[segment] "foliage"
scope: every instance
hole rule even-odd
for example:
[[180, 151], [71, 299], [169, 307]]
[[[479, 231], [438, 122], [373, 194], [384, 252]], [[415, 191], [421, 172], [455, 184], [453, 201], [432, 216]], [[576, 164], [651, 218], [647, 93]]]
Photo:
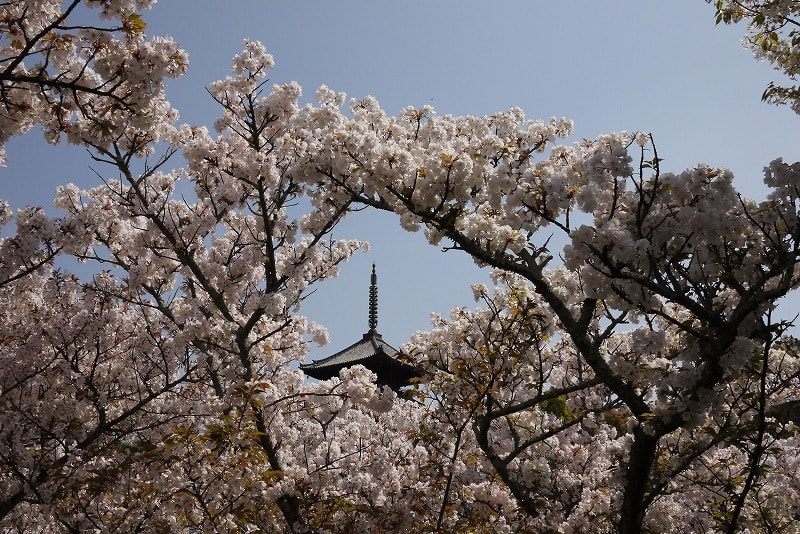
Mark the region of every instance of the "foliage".
[[[689, 511], [705, 504], [684, 500], [682, 513], [672, 501], [662, 516], [675, 480], [733, 441], [753, 454], [738, 466], [746, 474], [763, 471], [767, 399], [794, 395], [796, 367], [785, 382], [774, 377], [770, 348], [787, 326], [769, 319], [771, 304], [796, 286], [800, 223], [797, 212], [800, 166], [776, 161], [767, 168], [765, 181], [775, 191], [759, 204], [743, 198], [734, 191], [730, 172], [703, 166], [677, 174], [661, 172], [655, 149], [647, 135], [612, 134], [569, 147], [554, 145], [548, 157], [534, 157], [569, 129], [566, 121], [526, 122], [518, 109], [488, 117], [437, 117], [432, 110], [406, 110], [398, 117], [387, 117], [373, 101], [361, 101], [351, 107], [352, 116], [330, 121], [333, 157], [320, 150], [313, 168], [360, 202], [397, 213], [407, 229], [425, 225], [427, 239], [435, 245], [446, 239], [479, 262], [501, 269], [509, 289], [488, 301], [482, 288], [477, 291], [490, 306], [481, 313], [460, 312], [410, 351], [420, 355], [420, 364], [433, 366], [432, 393], [458, 442], [462, 429], [472, 427], [477, 445], [528, 516], [555, 515], [541, 520], [554, 528], [584, 529], [589, 524], [631, 533], [650, 523], [655, 530], [664, 517], [692, 517]], [[582, 498], [569, 500], [570, 490], [545, 483], [537, 473], [568, 472], [576, 468], [555, 462], [546, 469], [538, 464], [547, 454], [537, 446], [551, 437], [563, 449], [585, 450], [609, 440], [596, 471], [609, 478], [595, 477], [592, 464], [581, 463], [576, 484]], [[713, 489], [738, 505], [717, 522], [717, 529], [738, 524], [753, 485], [727, 487]], [[553, 257], [542, 234], [555, 231], [564, 234], [563, 266], [550, 268]], [[760, 430], [753, 436], [741, 432], [752, 419]], [[696, 485], [716, 487], [716, 473]], [[566, 396], [568, 410], [554, 409], [560, 397]], [[464, 409], [463, 419], [452, 419], [456, 406]], [[764, 389], [777, 379], [782, 392]], [[592, 502], [592, 514], [575, 512]], [[623, 434], [619, 423], [620, 416], [629, 418]], [[627, 461], [614, 457], [627, 449]], [[633, 150], [640, 164], [633, 168]]]
[[[787, 334], [790, 324], [773, 318], [776, 301], [797, 287], [800, 256], [800, 165], [774, 160], [764, 171], [771, 193], [760, 203], [737, 194], [730, 172], [701, 165], [679, 173], [664, 172], [651, 136], [618, 132], [568, 146], [558, 142], [573, 130], [569, 120], [529, 121], [518, 108], [484, 117], [438, 116], [430, 106], [388, 116], [374, 99], [353, 100], [322, 86], [315, 105], [300, 106], [298, 84], [265, 86], [273, 60], [260, 43], [248, 41], [232, 62], [231, 75], [207, 88], [222, 112], [213, 133], [204, 127], [176, 124], [160, 81], [185, 69], [187, 56], [168, 40], [147, 40], [141, 11], [150, 1], [85, 2], [111, 25], [66, 23], [80, 3], [11, 1], [2, 5], [3, 99], [15, 129], [0, 129], [7, 138], [42, 123], [48, 136], [84, 145], [106, 172], [97, 188], [60, 187], [55, 218], [36, 208], [0, 210], [0, 224], [16, 223], [17, 232], [0, 243], [0, 527], [11, 532], [137, 531], [328, 532], [682, 532], [789, 531], [800, 519], [797, 407], [800, 403], [800, 342]], [[401, 395], [377, 388], [372, 372], [355, 365], [329, 381], [308, 382], [297, 368], [311, 341], [325, 343], [326, 331], [298, 314], [313, 285], [336, 275], [340, 264], [367, 245], [332, 238], [339, 220], [364, 205], [394, 213], [402, 226], [492, 268], [492, 287], [474, 286], [477, 307], [434, 317], [432, 331], [416, 334], [403, 351], [425, 376]], [[92, 274], [83, 278], [54, 266], [60, 258], [77, 258]]]
[[771, 82], [763, 94], [763, 100], [779, 104], [790, 104], [796, 113], [800, 113], [800, 86], [796, 84], [800, 71], [800, 2], [793, 0], [715, 0], [717, 12], [717, 23], [729, 24], [743, 21], [747, 22], [749, 31], [744, 42], [753, 52], [756, 58], [767, 60], [780, 72], [787, 76], [791, 84], [787, 86]]
[[[152, 143], [158, 139], [160, 124], [174, 120], [175, 115], [164, 95], [163, 78], [183, 75], [188, 65], [188, 56], [170, 38], [147, 39], [144, 33], [146, 25], [136, 10], [148, 9], [155, 0], [87, 1], [46, 0], [34, 2], [23, 0], [7, 0], [0, 5], [0, 90], [4, 110], [0, 117], [0, 165], [6, 158], [1, 146], [11, 137], [26, 132], [35, 124], [41, 125], [48, 140], [55, 143], [65, 134], [70, 143], [79, 143], [88, 135], [94, 143], [127, 142], [138, 156], [152, 150]], [[100, 8], [101, 23], [95, 24], [81, 8], [82, 2], [92, 9]]]

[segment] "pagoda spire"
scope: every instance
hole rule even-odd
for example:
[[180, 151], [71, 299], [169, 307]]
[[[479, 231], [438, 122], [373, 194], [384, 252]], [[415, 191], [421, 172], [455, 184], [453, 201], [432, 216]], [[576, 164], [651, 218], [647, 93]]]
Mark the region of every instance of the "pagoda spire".
[[329, 357], [307, 364], [301, 364], [299, 368], [309, 376], [318, 380], [326, 380], [338, 376], [341, 370], [360, 364], [376, 374], [376, 384], [381, 387], [386, 386], [396, 391], [411, 384], [413, 378], [421, 378], [421, 373], [413, 366], [405, 362], [399, 351], [384, 341], [377, 331], [378, 317], [377, 313], [378, 297], [376, 267], [373, 262], [370, 282], [369, 299], [369, 331], [363, 335], [362, 339]]
[[378, 312], [377, 308], [378, 306], [378, 300], [377, 277], [374, 262], [372, 266], [371, 283], [369, 293], [369, 333], [377, 333]]

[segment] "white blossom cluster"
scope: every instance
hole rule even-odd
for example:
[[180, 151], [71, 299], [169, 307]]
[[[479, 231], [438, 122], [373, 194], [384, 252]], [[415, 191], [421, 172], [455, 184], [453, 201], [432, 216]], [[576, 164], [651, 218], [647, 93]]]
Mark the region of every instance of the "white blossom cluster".
[[[22, 134], [37, 124], [42, 126], [47, 141], [56, 143], [65, 135], [68, 142], [106, 147], [113, 141], [124, 141], [139, 155], [153, 150], [152, 143], [165, 134], [161, 130], [178, 116], [164, 96], [163, 79], [182, 75], [188, 66], [188, 55], [170, 38], [156, 37], [148, 40], [144, 32], [145, 24], [137, 11], [149, 9], [154, 0], [126, 0], [80, 1], [44, 0], [38, 1], [13, 0], [0, 4], [0, 87], [2, 91], [4, 111], [0, 116], [0, 165], [5, 161], [4, 143], [11, 137]], [[100, 23], [80, 25], [73, 22], [86, 7], [99, 10]]]

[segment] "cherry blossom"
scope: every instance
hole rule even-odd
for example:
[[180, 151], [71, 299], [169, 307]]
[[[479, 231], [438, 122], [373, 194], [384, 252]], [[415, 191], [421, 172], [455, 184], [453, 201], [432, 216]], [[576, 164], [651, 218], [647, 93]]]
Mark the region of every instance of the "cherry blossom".
[[[569, 521], [566, 517], [542, 518], [542, 508], [557, 514], [553, 497], [538, 496], [544, 482], [533, 479], [523, 453], [542, 458], [535, 445], [549, 436], [565, 436], [577, 426], [582, 429], [573, 440], [577, 449], [587, 446], [579, 440], [605, 431], [621, 458], [599, 469], [613, 478], [597, 482], [596, 491], [610, 495], [605, 508], [594, 511], [611, 531], [636, 532], [649, 523], [658, 524], [656, 500], [670, 483], [721, 443], [707, 436], [729, 435], [732, 415], [758, 419], [761, 430], [744, 438], [764, 447], [769, 395], [758, 404], [739, 405], [734, 399], [759, 394], [756, 385], [771, 380], [770, 348], [781, 339], [786, 325], [768, 318], [775, 301], [797, 286], [796, 267], [799, 257], [796, 167], [776, 160], [767, 168], [765, 182], [777, 189], [759, 204], [736, 193], [730, 171], [700, 166], [677, 174], [662, 171], [654, 143], [641, 134], [617, 133], [569, 146], [554, 146], [555, 139], [570, 132], [568, 121], [530, 122], [517, 109], [487, 117], [438, 117], [429, 107], [388, 118], [373, 100], [351, 101], [350, 116], [342, 112], [325, 130], [312, 132], [319, 147], [304, 168], [307, 176], [323, 176], [357, 202], [396, 213], [402, 226], [412, 230], [425, 226], [425, 237], [435, 246], [445, 239], [480, 263], [520, 277], [528, 286], [509, 290], [516, 298], [493, 296], [486, 317], [459, 310], [448, 333], [413, 350], [422, 365], [434, 365], [430, 381], [433, 398], [442, 408], [456, 444], [462, 443], [469, 428], [495, 474], [503, 481], [524, 513], [550, 526]], [[758, 477], [745, 475], [747, 482], [734, 500], [741, 504], [716, 516], [720, 530], [739, 524]], [[574, 420], [549, 420], [537, 411], [563, 395]], [[521, 333], [519, 290], [531, 294], [534, 323]], [[562, 267], [553, 268], [555, 254], [549, 248], [554, 229], [566, 238]], [[515, 359], [530, 350], [557, 367], [528, 369]], [[750, 452], [738, 464], [744, 473], [757, 473], [766, 455]], [[608, 413], [618, 426], [605, 430], [589, 420]], [[502, 371], [508, 365], [523, 376], [507, 384]], [[583, 376], [586, 383], [558, 381]], [[494, 334], [494, 323], [511, 325]], [[579, 476], [578, 488], [592, 488]], [[457, 406], [465, 413], [459, 418], [452, 413]], [[569, 398], [580, 390], [580, 404]], [[474, 335], [464, 321], [479, 328]], [[567, 495], [562, 487], [552, 495]]]
[[[3, 145], [10, 137], [24, 133], [37, 124], [42, 126], [45, 137], [51, 142], [58, 142], [65, 135], [69, 143], [107, 145], [113, 139], [125, 138], [138, 152], [151, 150], [151, 142], [163, 134], [165, 116], [175, 116], [164, 96], [163, 79], [180, 76], [188, 67], [188, 56], [172, 39], [160, 37], [147, 39], [144, 32], [146, 25], [138, 11], [149, 9], [154, 2], [150, 0], [91, 1], [71, 0], [67, 2], [56, 0], [37, 1], [11, 0], [0, 5], [0, 85], [3, 95], [4, 112], [0, 118], [0, 165], [6, 159]], [[99, 8], [99, 22], [95, 24], [91, 19], [95, 8]]]

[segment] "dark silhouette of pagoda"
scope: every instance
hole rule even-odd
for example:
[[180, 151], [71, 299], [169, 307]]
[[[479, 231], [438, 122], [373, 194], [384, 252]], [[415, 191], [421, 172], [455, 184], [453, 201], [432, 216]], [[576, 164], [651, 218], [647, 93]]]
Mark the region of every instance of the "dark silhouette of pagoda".
[[377, 331], [378, 316], [377, 311], [378, 302], [377, 277], [373, 263], [369, 296], [369, 331], [357, 342], [329, 357], [304, 365], [300, 365], [300, 369], [310, 376], [319, 380], [325, 380], [338, 375], [341, 369], [358, 364], [362, 365], [377, 375], [377, 384], [381, 386], [387, 386], [396, 391], [405, 386], [409, 385], [412, 378], [421, 376], [414, 367], [400, 361], [398, 357], [399, 351], [384, 341]]

